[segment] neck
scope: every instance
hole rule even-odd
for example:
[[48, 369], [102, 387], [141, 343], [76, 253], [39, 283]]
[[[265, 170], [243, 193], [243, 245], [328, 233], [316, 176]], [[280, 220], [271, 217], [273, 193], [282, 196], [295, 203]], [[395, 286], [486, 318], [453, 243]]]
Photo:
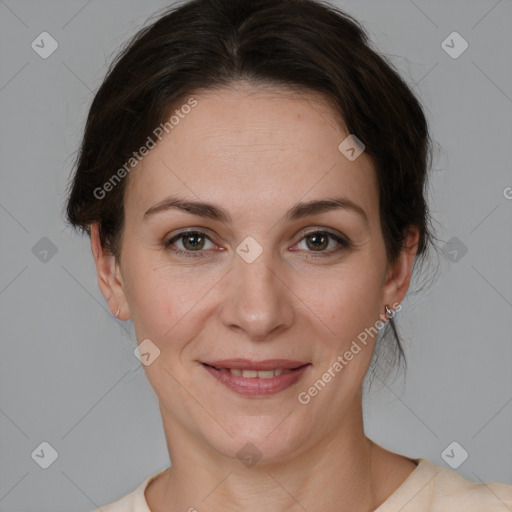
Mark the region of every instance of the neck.
[[249, 512], [265, 510], [270, 512], [316, 510], [343, 512], [353, 511], [370, 512], [376, 509], [382, 500], [376, 488], [375, 467], [372, 463], [375, 444], [364, 435], [361, 402], [356, 399], [353, 408], [347, 412], [346, 420], [317, 443], [278, 462], [263, 462], [247, 467], [239, 460], [223, 456], [202, 444], [190, 431], [171, 421], [163, 414], [165, 435], [168, 440], [181, 440], [168, 445], [172, 466], [160, 483], [158, 491], [153, 492], [151, 503], [148, 492], [146, 496], [152, 510], [171, 512], [175, 510], [229, 511], [242, 510]]

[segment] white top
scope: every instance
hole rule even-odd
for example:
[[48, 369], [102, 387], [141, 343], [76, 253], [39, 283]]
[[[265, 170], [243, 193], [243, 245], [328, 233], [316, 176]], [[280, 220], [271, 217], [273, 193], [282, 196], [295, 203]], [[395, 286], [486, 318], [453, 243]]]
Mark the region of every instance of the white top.
[[[460, 475], [456, 471], [436, 465], [426, 459], [410, 459], [419, 464], [407, 478], [374, 512], [505, 512], [512, 511], [512, 485], [495, 482], [476, 483]], [[162, 472], [149, 477], [134, 490], [120, 499], [93, 511], [94, 512], [152, 512], [147, 504], [144, 493], [149, 483]]]

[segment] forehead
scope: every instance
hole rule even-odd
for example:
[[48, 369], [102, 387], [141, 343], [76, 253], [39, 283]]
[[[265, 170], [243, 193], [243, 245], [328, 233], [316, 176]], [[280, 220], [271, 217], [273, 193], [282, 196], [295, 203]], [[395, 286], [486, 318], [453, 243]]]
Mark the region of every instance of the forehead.
[[300, 95], [284, 89], [263, 89], [252, 86], [239, 86], [192, 95], [197, 103], [192, 109], [184, 109], [173, 121], [173, 127], [142, 160], [130, 174], [125, 199], [126, 214], [140, 216], [140, 210], [149, 208], [167, 195], [176, 194], [195, 200], [206, 200], [228, 205], [234, 214], [253, 208], [285, 207], [300, 200], [322, 198], [328, 195], [343, 195], [360, 204], [371, 216], [378, 203], [376, 178], [371, 159], [364, 152], [352, 162], [337, 148], [348, 135], [330, 105], [320, 95], [308, 94]]

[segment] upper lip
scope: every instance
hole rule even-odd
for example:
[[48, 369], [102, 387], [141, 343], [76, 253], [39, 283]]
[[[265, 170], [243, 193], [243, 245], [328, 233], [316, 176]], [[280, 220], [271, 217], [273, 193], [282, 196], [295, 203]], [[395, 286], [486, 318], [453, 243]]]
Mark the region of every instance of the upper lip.
[[283, 359], [273, 359], [258, 361], [239, 358], [231, 359], [212, 361], [200, 361], [204, 364], [218, 368], [231, 369], [252, 370], [260, 371], [278, 369], [295, 369], [310, 363], [307, 362], [298, 361]]

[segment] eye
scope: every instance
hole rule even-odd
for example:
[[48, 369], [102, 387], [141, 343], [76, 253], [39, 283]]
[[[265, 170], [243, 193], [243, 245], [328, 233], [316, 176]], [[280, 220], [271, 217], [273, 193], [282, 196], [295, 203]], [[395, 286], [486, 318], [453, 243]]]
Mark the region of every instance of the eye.
[[[168, 248], [172, 251], [180, 255], [187, 257], [205, 257], [201, 253], [206, 250], [215, 248], [215, 245], [205, 233], [198, 231], [189, 230], [191, 231], [184, 231], [179, 233], [164, 243], [165, 248]], [[212, 245], [209, 247], [205, 247], [208, 241]], [[177, 245], [179, 248], [170, 248]]]
[[[313, 231], [306, 234], [297, 245], [300, 248], [304, 249], [308, 252], [319, 253], [307, 257], [329, 256], [340, 251], [341, 250], [350, 248], [351, 246], [350, 242], [344, 238], [327, 231], [316, 230], [318, 231]], [[305, 246], [300, 247], [301, 243], [305, 243]]]
[[[340, 251], [351, 247], [351, 243], [343, 237], [324, 230], [310, 231], [301, 239], [297, 245], [300, 249], [310, 253], [319, 253], [313, 254], [307, 257], [321, 257], [330, 256]], [[181, 256], [195, 258], [208, 257], [204, 253], [208, 250], [214, 249], [216, 246], [204, 232], [193, 230], [180, 232], [164, 243], [164, 247]], [[299, 246], [305, 242], [305, 247]], [[297, 249], [291, 249], [293, 252]], [[208, 243], [211, 243], [209, 248]]]

